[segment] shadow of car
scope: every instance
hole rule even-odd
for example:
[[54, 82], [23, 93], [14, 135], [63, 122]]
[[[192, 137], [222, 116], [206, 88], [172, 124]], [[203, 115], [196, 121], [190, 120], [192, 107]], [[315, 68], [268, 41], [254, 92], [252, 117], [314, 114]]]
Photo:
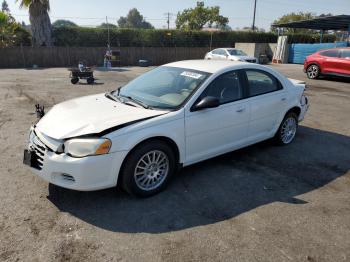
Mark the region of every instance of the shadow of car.
[[277, 201], [292, 204], [303, 204], [308, 203], [297, 197], [303, 194], [312, 191], [325, 185], [346, 173], [350, 168], [350, 138], [346, 136], [301, 126], [296, 140], [287, 147], [279, 147], [272, 145], [270, 141], [266, 141], [253, 146], [223, 155], [183, 169], [170, 185], [166, 191], [153, 197], [145, 199], [136, 199], [122, 192], [116, 194], [115, 189], [111, 189], [94, 192], [80, 192], [64, 189], [50, 184], [48, 199], [61, 210], [97, 227], [114, 232], [137, 233], [141, 232], [150, 233], [161, 233], [186, 229], [215, 223], [227, 220], [254, 209]]

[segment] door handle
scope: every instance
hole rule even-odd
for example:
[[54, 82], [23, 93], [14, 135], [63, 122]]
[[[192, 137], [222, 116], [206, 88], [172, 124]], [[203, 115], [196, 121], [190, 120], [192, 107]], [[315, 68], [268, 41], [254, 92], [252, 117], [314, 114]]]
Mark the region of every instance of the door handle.
[[286, 101], [286, 98], [284, 97], [280, 99], [282, 100], [280, 101]]
[[240, 113], [246, 110], [244, 109], [246, 108], [239, 108], [235, 111], [239, 113]]

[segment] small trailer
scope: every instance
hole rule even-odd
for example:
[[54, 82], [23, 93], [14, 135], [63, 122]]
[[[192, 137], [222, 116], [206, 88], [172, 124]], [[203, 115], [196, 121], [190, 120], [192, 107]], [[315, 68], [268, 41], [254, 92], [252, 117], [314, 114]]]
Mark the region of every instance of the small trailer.
[[84, 66], [82, 63], [79, 63], [79, 67], [77, 68], [72, 68], [68, 69], [70, 72], [71, 83], [73, 84], [77, 84], [79, 81], [79, 79], [86, 79], [87, 83], [89, 84], [93, 84], [95, 80], [93, 74], [93, 69], [89, 67]]

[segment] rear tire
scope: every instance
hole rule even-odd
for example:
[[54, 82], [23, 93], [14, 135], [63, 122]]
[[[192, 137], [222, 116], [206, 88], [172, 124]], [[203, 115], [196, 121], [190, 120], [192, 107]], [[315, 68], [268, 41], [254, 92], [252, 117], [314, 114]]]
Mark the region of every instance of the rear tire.
[[284, 117], [278, 130], [275, 135], [274, 139], [278, 145], [287, 145], [291, 143], [294, 139], [297, 131], [298, 123], [298, 116], [294, 112], [290, 112]]
[[320, 73], [320, 68], [319, 66], [315, 64], [312, 64], [308, 66], [306, 72], [308, 78], [311, 79], [317, 79], [319, 77]]
[[79, 78], [72, 78], [71, 81], [72, 84], [77, 84], [79, 82]]
[[165, 189], [172, 175], [174, 174], [176, 165], [176, 159], [170, 146], [163, 142], [158, 140], [151, 140], [153, 141], [146, 142], [136, 147], [126, 158], [120, 175], [123, 189], [132, 195], [140, 197], [149, 197]]

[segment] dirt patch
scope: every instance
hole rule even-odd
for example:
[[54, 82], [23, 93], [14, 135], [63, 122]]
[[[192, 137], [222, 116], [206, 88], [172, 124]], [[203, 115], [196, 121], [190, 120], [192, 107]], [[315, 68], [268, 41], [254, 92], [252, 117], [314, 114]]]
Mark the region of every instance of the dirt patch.
[[0, 261], [179, 261], [348, 261], [350, 257], [350, 190], [350, 125], [349, 118], [350, 106], [348, 99], [350, 83], [325, 80], [308, 80], [299, 65], [280, 65], [272, 67], [292, 78], [306, 81], [311, 87], [306, 92], [310, 99], [311, 107], [300, 127], [295, 141], [287, 147], [277, 147], [268, 141], [185, 168], [174, 178], [166, 191], [149, 199], [135, 199], [118, 190], [112, 189], [93, 192], [77, 192], [50, 186], [44, 181], [34, 176], [22, 163], [22, 154], [27, 142], [29, 126], [36, 121], [34, 104], [39, 102], [48, 109], [55, 104], [72, 98], [114, 90], [150, 68], [133, 68], [110, 72], [96, 71], [97, 85], [71, 85], [65, 68], [38, 70], [0, 70], [0, 141], [1, 145], [0, 172]]

